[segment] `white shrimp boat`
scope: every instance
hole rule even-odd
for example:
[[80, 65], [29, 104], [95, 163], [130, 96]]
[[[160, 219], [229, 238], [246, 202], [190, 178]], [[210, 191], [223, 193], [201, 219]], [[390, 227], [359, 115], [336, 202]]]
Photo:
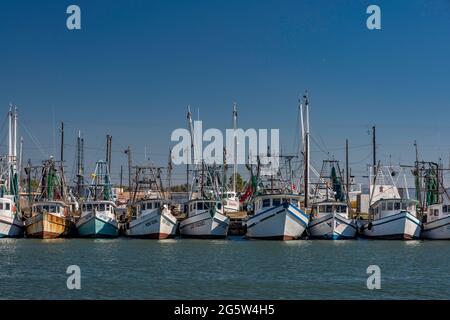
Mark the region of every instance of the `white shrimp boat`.
[[19, 218], [16, 212], [15, 205], [12, 199], [4, 197], [0, 198], [0, 238], [7, 237], [14, 238], [19, 237], [23, 237], [24, 233], [24, 229], [23, 222]]
[[334, 240], [345, 239], [352, 239], [356, 237], [357, 230], [357, 226], [354, 220], [349, 218], [347, 203], [332, 201], [326, 201], [314, 204], [312, 211], [311, 218], [308, 228], [309, 233], [311, 238], [322, 239], [330, 239]]
[[302, 236], [308, 225], [309, 221], [309, 215], [304, 212], [299, 206], [300, 200], [300, 196], [291, 194], [269, 194], [256, 196], [254, 202], [255, 215], [249, 217], [246, 223], [246, 238], [273, 240], [293, 240], [298, 239]]
[[436, 204], [429, 206], [423, 224], [421, 235], [422, 238], [427, 239], [446, 240], [450, 240], [450, 205], [441, 203], [442, 204]]
[[[378, 167], [374, 181], [371, 177], [370, 191], [371, 195], [370, 209], [371, 220], [362, 225], [359, 231], [362, 237], [375, 239], [406, 240], [417, 239], [420, 237], [421, 223], [417, 217], [416, 208], [418, 201], [410, 199], [401, 199], [393, 177], [400, 175], [391, 167]], [[372, 171], [370, 176], [372, 177]]]
[[230, 220], [225, 214], [222, 202], [218, 201], [202, 199], [196, 199], [194, 200], [190, 200], [187, 204], [187, 218], [180, 222], [180, 233], [182, 237], [201, 238], [224, 238], [227, 236]]
[[162, 199], [142, 199], [136, 203], [135, 207], [136, 211], [135, 215], [129, 223], [127, 223], [126, 230], [126, 236], [135, 238], [162, 239], [173, 238], [176, 234], [178, 222]]
[[[2, 177], [0, 187], [0, 238], [7, 237], [22, 237], [24, 234], [24, 227], [20, 210], [20, 208], [16, 205], [19, 204], [19, 188], [18, 181], [20, 180], [18, 176], [19, 171], [17, 163], [17, 122], [18, 118], [17, 113], [17, 109], [11, 105], [8, 115], [9, 124], [8, 145], [8, 155], [5, 162], [2, 158], [2, 173], [5, 173], [6, 177]], [[5, 166], [3, 169], [3, 163], [4, 161]]]

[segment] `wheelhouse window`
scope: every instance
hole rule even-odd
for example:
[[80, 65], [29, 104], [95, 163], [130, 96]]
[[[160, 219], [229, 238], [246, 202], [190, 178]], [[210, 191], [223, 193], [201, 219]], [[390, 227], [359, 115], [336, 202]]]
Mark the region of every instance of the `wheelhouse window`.
[[202, 202], [198, 202], [197, 205], [197, 210], [203, 210], [203, 206], [204, 207]]
[[268, 207], [270, 207], [270, 201], [271, 203], [270, 199], [264, 199], [263, 202], [263, 208]]
[[320, 205], [319, 208], [319, 212], [323, 213], [326, 212], [326, 206], [322, 205]]
[[392, 211], [393, 209], [393, 203], [392, 202], [388, 202], [387, 205], [387, 209], [388, 211]]
[[293, 198], [292, 200], [291, 198], [291, 203], [297, 206], [299, 202], [298, 203], [298, 199]]
[[341, 206], [337, 206], [337, 212], [340, 213], [346, 213], [347, 209], [347, 206], [343, 205], [339, 205]]
[[92, 204], [88, 204], [86, 205], [87, 211], [92, 211]]
[[155, 208], [160, 208], [161, 207], [161, 203], [160, 202], [156, 202], [155, 204]]
[[281, 199], [274, 199], [272, 200], [273, 206], [277, 206], [281, 205]]
[[218, 202], [220, 203], [217, 203], [217, 209], [220, 210], [222, 209], [222, 203]]
[[99, 210], [101, 211], [105, 211], [105, 204], [99, 204]]
[[402, 210], [407, 210], [407, 204], [405, 203], [400, 204], [402, 205]]
[[0, 210], [3, 210], [4, 206], [4, 204], [2, 203], [0, 203]]
[[11, 208], [11, 207], [10, 203], [5, 203], [5, 208], [6, 210], [10, 210]]
[[56, 206], [52, 206], [54, 205], [50, 206], [49, 207], [49, 212], [52, 213], [56, 213], [57, 211], [56, 210]]
[[394, 210], [400, 210], [401, 206], [402, 205], [398, 202], [395, 202], [394, 205]]
[[443, 207], [443, 213], [447, 213], [448, 212], [448, 208], [447, 205], [443, 205], [442, 209]]
[[386, 204], [384, 201], [381, 205], [381, 208], [384, 212], [386, 209]]
[[331, 205], [326, 205], [326, 213], [332, 213], [333, 211], [333, 206]]

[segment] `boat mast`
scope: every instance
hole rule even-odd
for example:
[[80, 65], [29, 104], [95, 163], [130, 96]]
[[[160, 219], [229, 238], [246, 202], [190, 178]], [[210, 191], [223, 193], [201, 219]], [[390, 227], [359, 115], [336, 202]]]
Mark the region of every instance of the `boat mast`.
[[306, 120], [305, 125], [305, 145], [304, 143], [305, 151], [304, 159], [305, 165], [304, 179], [305, 183], [305, 197], [304, 202], [305, 208], [306, 210], [309, 206], [309, 176], [310, 154], [309, 129], [309, 107], [308, 95], [307, 91], [303, 97], [305, 102], [305, 116]]
[[77, 165], [76, 163], [77, 171], [77, 193], [80, 198], [82, 194], [82, 190], [84, 183], [84, 138], [81, 137], [81, 131], [78, 131], [77, 144]]
[[418, 152], [418, 146], [416, 141], [414, 141], [415, 153], [416, 160], [415, 163], [416, 179], [415, 177], [416, 196], [418, 202], [422, 210], [422, 212], [424, 208], [421, 197], [421, 191], [420, 184], [421, 186], [420, 177], [419, 165]]
[[373, 155], [373, 166], [375, 167], [377, 163], [376, 162], [376, 129], [374, 125], [372, 128], [372, 139]]
[[237, 105], [238, 104], [234, 103], [233, 108], [233, 149], [234, 147], [233, 153], [234, 157], [233, 170], [233, 194], [236, 194], [236, 187], [237, 167], [237, 143], [235, 139], [236, 132], [237, 126]]
[[346, 171], [345, 169], [346, 175], [346, 196], [348, 205], [350, 204], [349, 189], [349, 146], [348, 139], [346, 139]]
[[190, 107], [190, 105], [188, 105], [187, 110], [188, 108], [187, 117], [188, 122], [188, 126], [190, 133], [191, 140], [190, 155], [190, 159], [188, 159], [187, 172], [187, 188], [189, 193], [189, 189], [191, 189], [190, 192], [191, 193], [189, 197], [190, 199], [192, 196], [193, 188], [191, 188], [190, 187], [189, 178], [189, 162], [193, 163], [194, 169], [194, 175], [196, 178], [196, 172], [194, 162], [194, 131], [192, 119], [192, 115]]
[[65, 200], [65, 195], [64, 168], [64, 122], [61, 122], [61, 138], [60, 155], [60, 159], [61, 163], [60, 164], [61, 184], [61, 192], [60, 190], [62, 200]]

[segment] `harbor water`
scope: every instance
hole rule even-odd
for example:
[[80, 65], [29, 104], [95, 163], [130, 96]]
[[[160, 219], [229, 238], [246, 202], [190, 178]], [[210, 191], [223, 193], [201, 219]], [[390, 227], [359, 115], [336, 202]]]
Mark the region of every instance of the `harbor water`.
[[[0, 299], [258, 299], [446, 299], [450, 298], [450, 242], [432, 241], [370, 241], [364, 240], [342, 241], [312, 241], [306, 240], [286, 242], [252, 241], [236, 238], [225, 240], [192, 240], [180, 239], [159, 241], [120, 239], [109, 240], [69, 239], [45, 240], [21, 239], [0, 239]], [[378, 265], [381, 271], [381, 290], [371, 290], [367, 289], [367, 268], [371, 265]], [[81, 290], [68, 290], [66, 283], [69, 276], [66, 271], [70, 265], [79, 265], [81, 273]]]

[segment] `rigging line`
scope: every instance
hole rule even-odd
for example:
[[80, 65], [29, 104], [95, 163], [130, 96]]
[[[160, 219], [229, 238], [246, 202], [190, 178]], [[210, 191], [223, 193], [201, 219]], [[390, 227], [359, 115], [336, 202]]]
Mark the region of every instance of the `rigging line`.
[[23, 119], [20, 123], [20, 126], [22, 126], [23, 130], [24, 128], [26, 132], [31, 139], [32, 141], [36, 146], [41, 153], [44, 158], [47, 158], [47, 155], [45, 154], [43, 150], [44, 150], [37, 139], [38, 138], [35, 138], [33, 134], [29, 131], [26, 125], [25, 126]]

